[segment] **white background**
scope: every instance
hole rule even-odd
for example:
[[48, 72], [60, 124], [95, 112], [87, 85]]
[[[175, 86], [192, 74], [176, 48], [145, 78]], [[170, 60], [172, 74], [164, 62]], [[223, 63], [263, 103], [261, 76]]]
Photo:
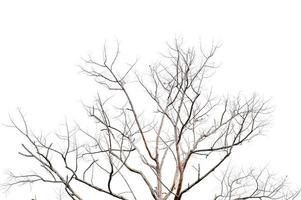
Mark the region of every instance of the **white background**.
[[[301, 4], [296, 1], [259, 0], [245, 1], [240, 0], [216, 1], [174, 1], [116, 1], [112, 0], [108, 1], [57, 1], [32, 1], [0, 0], [0, 123], [8, 123], [8, 114], [16, 115], [16, 108], [20, 106], [35, 130], [47, 133], [55, 130], [66, 118], [71, 121], [86, 119], [80, 102], [92, 100], [97, 89], [91, 80], [80, 74], [77, 65], [81, 63], [81, 58], [91, 54], [100, 55], [104, 41], [113, 44], [116, 39], [120, 40], [122, 53], [132, 61], [138, 56], [142, 63], [150, 63], [159, 59], [159, 53], [165, 50], [165, 42], [171, 41], [176, 37], [183, 37], [188, 44], [198, 45], [201, 40], [206, 48], [213, 42], [222, 43], [216, 58], [217, 63], [221, 65], [214, 78], [215, 83], [214, 90], [222, 94], [236, 94], [240, 91], [247, 95], [256, 92], [267, 98], [271, 98], [275, 111], [271, 120], [272, 124], [262, 137], [245, 146], [240, 153], [236, 153], [231, 162], [238, 166], [267, 166], [273, 171], [283, 175], [288, 175], [293, 186], [301, 186], [300, 142], [301, 138], [300, 126], [301, 100], [300, 88], [301, 82], [300, 74], [301, 60], [300, 52], [301, 42]], [[21, 171], [24, 160], [17, 154], [22, 138], [12, 130], [0, 125], [0, 179], [3, 183], [5, 170], [14, 169]], [[9, 195], [0, 194], [0, 199], [28, 199], [35, 194], [26, 187], [14, 189]]]

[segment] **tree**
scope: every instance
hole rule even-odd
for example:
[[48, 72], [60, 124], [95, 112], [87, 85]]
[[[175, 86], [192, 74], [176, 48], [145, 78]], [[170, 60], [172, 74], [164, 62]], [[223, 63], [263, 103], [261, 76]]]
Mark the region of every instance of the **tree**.
[[[184, 48], [181, 40], [177, 40], [169, 47], [161, 62], [148, 67], [148, 76], [143, 76], [133, 72], [136, 62], [125, 68], [118, 68], [119, 46], [113, 56], [109, 56], [106, 48], [104, 48], [102, 61], [96, 61], [90, 57], [84, 60], [84, 64], [81, 68], [82, 72], [95, 79], [102, 91], [97, 96], [93, 105], [84, 105], [85, 110], [96, 126], [93, 132], [84, 129], [81, 125], [77, 124], [72, 128], [66, 122], [65, 129], [65, 134], [56, 134], [56, 140], [49, 139], [42, 135], [38, 136], [31, 131], [23, 114], [19, 111], [22, 124], [10, 117], [11, 126], [17, 129], [27, 140], [28, 144], [22, 144], [21, 156], [37, 161], [42, 171], [37, 171], [27, 174], [18, 175], [10, 173], [10, 180], [5, 184], [8, 188], [19, 184], [41, 182], [52, 184], [61, 184], [70, 198], [76, 200], [82, 200], [81, 193], [75, 187], [79, 185], [122, 200], [131, 199], [138, 199], [136, 193], [139, 186], [144, 185], [148, 192], [146, 199], [165, 200], [170, 199], [179, 200], [184, 198], [186, 194], [202, 182], [207, 180], [218, 169], [223, 169], [223, 164], [230, 157], [232, 152], [248, 141], [261, 134], [268, 122], [268, 116], [271, 111], [269, 103], [256, 95], [247, 98], [241, 95], [234, 97], [222, 97], [214, 96], [212, 90], [205, 89], [204, 84], [212, 75], [215, 69], [212, 59], [218, 47], [214, 46], [207, 52], [190, 48]], [[257, 171], [252, 169], [246, 172], [242, 171], [236, 175], [230, 170], [226, 170], [220, 182], [220, 191], [212, 195], [215, 200], [230, 199], [293, 199], [299, 194], [286, 187], [286, 179], [275, 183], [270, 173], [266, 169]], [[137, 88], [137, 84], [144, 90], [138, 94], [143, 95], [146, 106], [144, 112], [137, 108], [137, 101], [130, 92], [131, 88]], [[137, 176], [140, 182], [135, 184], [132, 179]]]

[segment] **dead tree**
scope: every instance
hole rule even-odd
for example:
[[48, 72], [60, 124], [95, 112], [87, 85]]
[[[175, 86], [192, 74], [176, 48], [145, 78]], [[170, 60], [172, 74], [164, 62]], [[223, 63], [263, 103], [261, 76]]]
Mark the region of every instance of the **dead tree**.
[[[138, 199], [137, 192], [137, 184], [133, 183], [132, 178], [137, 176], [148, 192], [149, 197], [144, 196], [144, 199], [166, 200], [170, 199], [179, 200], [184, 198], [186, 193], [194, 189], [200, 183], [210, 178], [217, 169], [222, 169], [226, 160], [243, 144], [251, 140], [262, 133], [263, 128], [267, 125], [270, 109], [268, 102], [255, 95], [248, 98], [241, 95], [234, 97], [220, 97], [213, 95], [213, 91], [207, 89], [204, 84], [211, 76], [215, 69], [212, 59], [218, 47], [213, 45], [209, 52], [192, 48], [184, 48], [180, 40], [176, 40], [172, 45], [168, 45], [168, 52], [164, 54], [160, 63], [149, 66], [147, 75], [134, 73], [135, 63], [124, 68], [118, 63], [119, 45], [113, 56], [109, 56], [106, 48], [104, 48], [102, 61], [97, 61], [91, 58], [85, 59], [81, 69], [86, 75], [95, 79], [101, 89], [97, 96], [93, 105], [84, 105], [89, 117], [94, 121], [96, 126], [95, 131], [84, 130], [81, 125], [77, 124], [72, 128], [66, 123], [65, 135], [57, 134], [56, 140], [35, 135], [28, 126], [24, 116], [20, 111], [21, 123], [11, 118], [11, 126], [15, 128], [26, 137], [28, 144], [22, 144], [21, 156], [37, 161], [44, 173], [40, 172], [18, 175], [10, 172], [10, 179], [6, 185], [8, 188], [15, 185], [28, 183], [43, 182], [63, 185], [70, 198], [76, 200], [83, 200], [82, 194], [74, 188], [77, 184], [122, 200], [131, 199]], [[294, 199], [298, 193], [292, 192], [285, 187], [285, 179], [279, 183], [273, 182], [269, 175], [262, 175], [264, 171], [257, 173], [252, 171], [235, 175], [228, 173], [220, 180], [221, 190], [211, 197], [217, 200], [227, 199], [231, 200], [254, 199]], [[142, 89], [139, 95], [143, 97], [149, 111], [144, 113], [139, 107], [131, 89], [137, 87]], [[111, 95], [109, 99], [107, 93]]]

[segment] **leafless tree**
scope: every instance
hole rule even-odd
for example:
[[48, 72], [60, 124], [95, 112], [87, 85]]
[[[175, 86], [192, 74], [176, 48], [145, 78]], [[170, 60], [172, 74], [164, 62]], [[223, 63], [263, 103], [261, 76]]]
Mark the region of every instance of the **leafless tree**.
[[[267, 125], [270, 108], [268, 102], [255, 95], [248, 98], [241, 95], [234, 97], [220, 97], [213, 95], [212, 91], [203, 86], [207, 79], [211, 77], [216, 68], [212, 59], [218, 47], [214, 45], [208, 52], [200, 48], [185, 48], [181, 40], [176, 40], [172, 45], [168, 44], [168, 52], [162, 56], [162, 61], [148, 67], [148, 73], [135, 73], [134, 69], [136, 62], [121, 68], [118, 59], [120, 54], [118, 46], [113, 56], [104, 47], [102, 61], [97, 61], [90, 57], [84, 60], [81, 70], [87, 75], [95, 79], [101, 89], [97, 96], [93, 105], [84, 105], [85, 110], [96, 125], [95, 131], [86, 130], [78, 124], [71, 128], [66, 122], [65, 127], [65, 134], [57, 134], [55, 139], [49, 139], [42, 135], [38, 136], [31, 131], [24, 116], [20, 110], [21, 120], [17, 121], [11, 117], [11, 126], [17, 129], [27, 140], [28, 144], [22, 144], [21, 156], [37, 161], [42, 170], [20, 175], [9, 173], [10, 180], [6, 183], [7, 188], [20, 184], [40, 182], [63, 185], [70, 199], [79, 200], [83, 199], [81, 192], [74, 188], [78, 185], [109, 195], [118, 199], [138, 199], [137, 192], [137, 186], [144, 185], [148, 192], [143, 199], [165, 200], [170, 199], [179, 200], [200, 183], [211, 177], [216, 169], [223, 168], [223, 164], [239, 146], [251, 140], [262, 133], [263, 128]], [[254, 199], [294, 199], [298, 193], [290, 191], [286, 186], [286, 181], [274, 182], [271, 175], [265, 170], [259, 171], [254, 170], [244, 173], [234, 174], [228, 170], [220, 181], [221, 191], [211, 196], [216, 200], [227, 199], [231, 200]], [[138, 94], [144, 97], [146, 111], [141, 110], [141, 98], [137, 99], [133, 98], [133, 90], [138, 84], [142, 90]], [[132, 181], [135, 176], [140, 180], [139, 184]]]

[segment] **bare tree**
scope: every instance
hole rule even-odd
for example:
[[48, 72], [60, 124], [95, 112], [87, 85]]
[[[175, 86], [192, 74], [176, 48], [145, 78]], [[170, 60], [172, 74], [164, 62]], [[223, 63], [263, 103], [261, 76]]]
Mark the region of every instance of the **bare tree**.
[[[164, 54], [161, 62], [149, 66], [147, 75], [134, 73], [135, 62], [125, 68], [118, 68], [119, 46], [113, 56], [109, 56], [106, 48], [104, 48], [102, 62], [91, 58], [85, 59], [81, 69], [85, 74], [95, 79], [102, 91], [96, 97], [94, 105], [84, 105], [86, 111], [96, 125], [95, 131], [87, 131], [78, 124], [71, 128], [66, 122], [65, 127], [65, 134], [57, 134], [55, 140], [35, 135], [30, 129], [24, 116], [20, 110], [21, 124], [11, 118], [11, 126], [17, 129], [27, 140], [28, 144], [22, 144], [21, 156], [37, 161], [43, 171], [18, 175], [10, 173], [10, 179], [5, 186], [9, 187], [16, 185], [28, 183], [43, 182], [63, 185], [70, 199], [79, 200], [83, 199], [82, 194], [74, 188], [79, 185], [122, 200], [131, 199], [138, 199], [137, 191], [140, 185], [144, 185], [149, 193], [144, 199], [166, 200], [170, 199], [179, 200], [200, 183], [211, 177], [216, 169], [223, 168], [223, 164], [239, 146], [261, 134], [263, 129], [268, 123], [267, 119], [271, 110], [267, 102], [256, 95], [247, 98], [241, 95], [234, 97], [222, 97], [214, 96], [212, 91], [205, 88], [203, 83], [211, 77], [215, 69], [212, 59], [218, 47], [213, 45], [209, 52], [193, 48], [184, 48], [181, 40], [176, 40], [172, 45], [168, 45], [168, 52]], [[273, 180], [271, 175], [265, 170], [257, 172], [254, 170], [236, 175], [228, 170], [220, 181], [221, 191], [211, 195], [215, 200], [228, 199], [294, 199], [299, 192], [292, 192], [287, 188], [285, 179], [278, 183]], [[135, 88], [139, 85], [143, 92], [139, 93], [144, 99], [148, 111], [142, 112], [140, 103], [133, 96], [131, 88]], [[133, 177], [138, 177], [142, 184], [133, 183]], [[106, 95], [109, 91], [110, 97]]]

